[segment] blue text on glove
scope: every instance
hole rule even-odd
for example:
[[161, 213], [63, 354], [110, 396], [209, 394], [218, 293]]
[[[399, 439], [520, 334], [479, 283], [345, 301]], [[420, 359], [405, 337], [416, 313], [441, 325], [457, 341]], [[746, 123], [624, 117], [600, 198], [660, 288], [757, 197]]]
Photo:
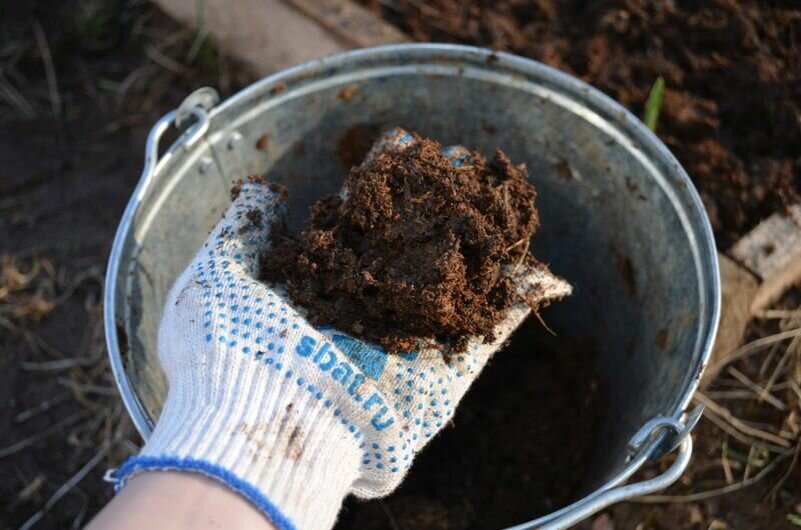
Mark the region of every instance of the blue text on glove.
[[303, 335], [295, 348], [296, 355], [312, 360], [316, 367], [322, 372], [329, 372], [330, 377], [346, 388], [349, 396], [365, 410], [370, 410], [375, 406], [380, 407], [372, 417], [371, 424], [378, 432], [390, 426], [394, 422], [394, 418], [390, 417], [385, 418], [389, 410], [380, 394], [374, 391], [365, 401], [359, 390], [365, 381], [365, 377], [360, 373], [356, 373], [352, 365], [344, 360], [340, 360], [336, 354], [335, 350], [328, 341], [323, 341], [317, 349], [317, 341], [313, 336]]

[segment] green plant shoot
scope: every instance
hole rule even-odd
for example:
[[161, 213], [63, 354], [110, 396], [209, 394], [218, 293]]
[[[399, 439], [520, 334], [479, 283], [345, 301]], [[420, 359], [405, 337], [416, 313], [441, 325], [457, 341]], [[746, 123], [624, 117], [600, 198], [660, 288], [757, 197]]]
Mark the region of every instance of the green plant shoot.
[[655, 132], [657, 127], [659, 116], [663, 101], [664, 88], [665, 84], [664, 80], [661, 76], [657, 78], [652, 87], [646, 103], [643, 121], [648, 128]]

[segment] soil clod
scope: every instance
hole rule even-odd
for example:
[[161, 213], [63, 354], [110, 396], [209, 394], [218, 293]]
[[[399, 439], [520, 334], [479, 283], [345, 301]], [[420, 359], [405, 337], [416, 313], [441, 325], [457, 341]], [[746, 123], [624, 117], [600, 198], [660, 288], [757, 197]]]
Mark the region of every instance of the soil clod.
[[389, 148], [379, 153], [374, 150], [365, 162], [352, 170], [344, 183], [343, 193], [322, 198], [312, 208], [308, 227], [295, 237], [286, 238], [266, 255], [262, 269], [265, 281], [286, 282], [293, 302], [309, 311], [308, 318], [316, 325], [331, 325], [383, 345], [390, 353], [418, 348], [422, 342], [450, 351], [464, 351], [468, 336], [482, 336], [486, 342], [494, 339], [493, 331], [511, 305], [524, 300], [536, 311], [543, 305], [530, 295], [523, 300], [508, 270], [543, 266], [532, 257], [527, 243], [540, 224], [534, 201], [536, 194], [523, 165], [514, 165], [500, 149], [489, 161], [477, 152], [465, 150], [458, 160], [450, 159], [437, 142], [414, 135], [407, 148]]

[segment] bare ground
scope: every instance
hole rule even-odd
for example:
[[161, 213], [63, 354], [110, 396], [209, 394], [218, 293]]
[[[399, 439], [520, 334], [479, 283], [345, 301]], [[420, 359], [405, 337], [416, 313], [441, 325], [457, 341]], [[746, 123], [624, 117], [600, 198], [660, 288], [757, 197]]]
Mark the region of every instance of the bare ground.
[[210, 83], [228, 93], [246, 82], [214, 48], [143, 2], [73, 2], [52, 5], [42, 2], [4, 4], [0, 32], [0, 308], [0, 528], [79, 528], [111, 497], [110, 485], [101, 480], [106, 469], [116, 466], [141, 443], [119, 399], [107, 361], [102, 326], [102, 290], [106, 261], [117, 223], [142, 169], [144, 139], [151, 125], [193, 89]]
[[[111, 496], [110, 486], [102, 481], [102, 474], [136, 450], [139, 441], [120, 402], [107, 363], [103, 336], [101, 296], [106, 259], [117, 223], [141, 170], [143, 141], [150, 125], [196, 87], [213, 84], [226, 96], [250, 79], [197, 34], [180, 28], [149, 5], [139, 1], [98, 0], [66, 3], [22, 2], [4, 5], [0, 27], [0, 278], [0, 528], [80, 528]], [[582, 525], [593, 530], [695, 528], [793, 528], [789, 515], [801, 512], [801, 481], [798, 460], [800, 358], [801, 296], [797, 290], [777, 305], [787, 311], [770, 313], [752, 323], [749, 339], [767, 342], [731, 365], [738, 371], [726, 370], [702, 399], [712, 403], [696, 434], [696, 455], [686, 476], [664, 495], [618, 506]], [[408, 528], [380, 503], [371, 512], [388, 527]], [[768, 389], [758, 398], [753, 385]]]

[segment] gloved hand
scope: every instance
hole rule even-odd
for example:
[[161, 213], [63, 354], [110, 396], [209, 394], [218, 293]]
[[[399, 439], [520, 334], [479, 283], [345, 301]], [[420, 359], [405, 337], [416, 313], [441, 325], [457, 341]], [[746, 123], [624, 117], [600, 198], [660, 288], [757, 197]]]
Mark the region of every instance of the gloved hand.
[[[154, 432], [139, 455], [128, 460], [116, 473], [118, 490], [131, 476], [148, 469], [195, 471], [219, 480], [249, 499], [278, 528], [326, 529], [332, 526], [344, 498], [349, 492], [366, 499], [386, 495], [398, 486], [417, 453], [448, 422], [462, 396], [489, 359], [531, 311], [523, 303], [512, 308], [497, 330], [495, 343], [484, 344], [476, 337], [465, 353], [446, 360], [441, 353], [432, 350], [394, 355], [333, 329], [315, 329], [305, 320], [302, 309], [293, 307], [283, 289], [257, 282], [260, 257], [269, 245], [274, 228], [286, 221], [285, 193], [278, 187], [252, 177], [245, 184], [190, 266], [179, 277], [168, 296], [159, 330], [158, 355], [169, 382], [168, 396]], [[541, 299], [560, 298], [570, 293], [570, 285], [544, 270], [530, 274], [521, 285], [533, 286]], [[395, 132], [377, 149], [402, 148], [411, 137]], [[467, 151], [458, 148], [447, 151], [454, 164], [460, 164]]]

